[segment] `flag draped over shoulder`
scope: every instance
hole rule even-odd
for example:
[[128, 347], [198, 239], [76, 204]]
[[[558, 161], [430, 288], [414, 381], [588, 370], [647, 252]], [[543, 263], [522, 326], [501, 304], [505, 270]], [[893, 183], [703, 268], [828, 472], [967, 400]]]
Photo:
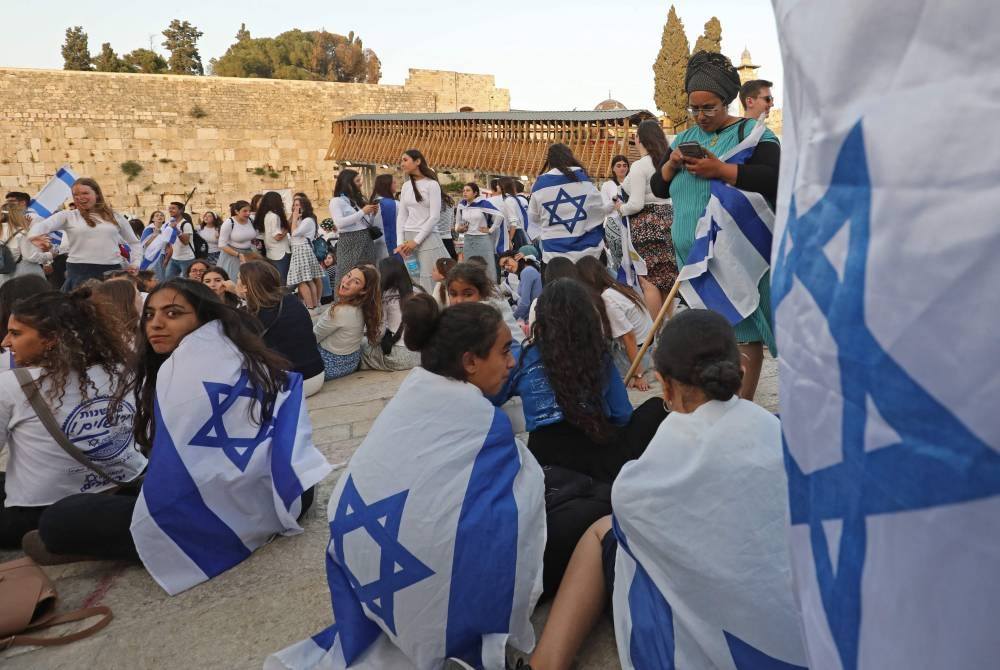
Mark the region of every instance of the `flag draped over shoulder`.
[[689, 414], [670, 413], [645, 452], [638, 460], [625, 465], [613, 487], [614, 532], [618, 541], [613, 598], [616, 639], [624, 670], [802, 670], [805, 658], [799, 614], [793, 593], [787, 534], [787, 501], [778, 420], [757, 405], [734, 397], [728, 401], [710, 401]]
[[257, 396], [243, 368], [243, 357], [215, 319], [188, 335], [159, 369], [156, 389], [154, 442], [144, 483], [132, 518], [131, 531], [140, 557], [149, 573], [171, 596], [213, 577], [238, 564], [277, 534], [290, 535], [302, 532], [297, 520], [302, 493], [325, 477], [331, 468], [313, 444], [311, 429], [303, 394], [301, 376], [290, 372], [288, 386], [276, 399], [273, 419], [261, 425], [249, 417], [250, 399]]
[[481, 212], [485, 217], [487, 224], [491, 229], [495, 224], [497, 227], [491, 234], [495, 244], [495, 251], [498, 255], [510, 249], [510, 239], [508, 222], [502, 210], [497, 207], [494, 203], [484, 198], [470, 202], [463, 200], [459, 202], [458, 210], [475, 210]]
[[34, 213], [42, 219], [48, 218], [63, 206], [65, 202], [72, 197], [72, 185], [78, 178], [68, 166], [61, 166], [53, 177], [37, 194], [29, 203], [26, 209]]
[[642, 289], [638, 276], [647, 274], [647, 265], [632, 243], [630, 223], [628, 216], [621, 216], [619, 225], [621, 234], [622, 255], [617, 272], [617, 281], [631, 287], [642, 296]]
[[172, 245], [176, 241], [178, 234], [177, 228], [164, 224], [157, 235], [153, 227], [147, 227], [143, 232], [140, 238], [140, 243], [144, 244], [149, 237], [155, 236], [149, 244], [144, 247], [139, 269], [143, 270], [147, 269], [159, 260], [167, 247]]
[[[710, 309], [722, 314], [733, 326], [751, 315], [759, 306], [758, 284], [769, 268], [774, 220], [774, 213], [762, 194], [736, 189], [718, 179], [712, 179], [711, 194], [704, 213], [697, 223], [694, 242], [684, 266], [679, 273], [680, 293], [690, 307]], [[719, 159], [729, 164], [742, 165], [751, 157], [767, 126], [758, 119], [754, 128], [745, 139]]]
[[541, 175], [534, 181], [529, 207], [529, 219], [540, 226], [541, 232], [543, 260], [547, 262], [557, 256], [566, 257], [575, 262], [585, 256], [598, 257], [604, 248], [604, 219], [613, 209], [613, 205], [605, 205], [602, 196], [582, 168], [572, 168], [579, 180], [573, 180], [555, 169]]
[[839, 670], [972, 669], [997, 667], [1000, 650], [994, 616], [1000, 597], [1000, 432], [996, 399], [1000, 393], [997, 317], [1000, 312], [1000, 228], [995, 221], [1000, 208], [1000, 137], [974, 125], [995, 118], [1000, 76], [990, 53], [1000, 21], [1000, 4], [968, 0], [923, 4], [916, 13], [908, 2], [779, 0], [774, 3], [785, 69], [784, 135], [772, 279], [775, 331], [781, 349], [780, 390], [789, 487], [793, 563], [811, 666]]
[[543, 476], [537, 462], [514, 437], [507, 416], [488, 402], [474, 385], [443, 378], [418, 367], [412, 371], [375, 423], [338, 482], [329, 502], [331, 539], [327, 551], [327, 572], [335, 624], [317, 635], [276, 653], [265, 662], [265, 669], [346, 668], [403, 670], [441, 668], [446, 658], [459, 658], [471, 667], [503, 670], [506, 643], [527, 651], [533, 647], [534, 635], [529, 616], [541, 591], [541, 567], [545, 537]]

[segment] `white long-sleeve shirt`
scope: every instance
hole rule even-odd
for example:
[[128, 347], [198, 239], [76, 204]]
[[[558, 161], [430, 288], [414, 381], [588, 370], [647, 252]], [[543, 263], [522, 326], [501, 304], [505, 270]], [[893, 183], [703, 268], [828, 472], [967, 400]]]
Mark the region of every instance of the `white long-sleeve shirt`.
[[650, 156], [646, 155], [633, 163], [621, 186], [621, 190], [628, 194], [628, 200], [622, 204], [621, 214], [627, 216], [637, 213], [647, 205], [656, 204], [665, 204], [670, 203], [668, 199], [659, 198], [654, 195], [650, 187], [650, 180], [656, 170]]
[[[484, 235], [492, 233], [501, 222], [500, 217], [492, 217], [493, 224], [491, 227], [482, 209], [476, 208], [459, 207], [457, 214], [458, 225], [469, 226], [464, 235]], [[478, 197], [471, 204], [482, 202], [484, 198]]]
[[312, 239], [317, 238], [317, 229], [315, 219], [311, 217], [306, 217], [299, 221], [293, 228], [291, 236], [291, 242], [292, 246], [300, 246], [310, 244]]
[[287, 235], [280, 240], [276, 240], [274, 236], [282, 232], [281, 221], [278, 215], [273, 212], [269, 212], [265, 215], [264, 222], [264, 240], [265, 250], [267, 258], [273, 261], [280, 261], [286, 254], [290, 253], [291, 248], [289, 240]]
[[[32, 263], [42, 265], [51, 262], [53, 254], [49, 252], [43, 252], [30, 242], [29, 236], [23, 231], [12, 234], [11, 224], [4, 222], [0, 227], [0, 242], [5, 242], [15, 263]], [[17, 275], [22, 273], [19, 265]]]
[[70, 235], [70, 244], [67, 262], [100, 265], [121, 265], [122, 258], [118, 243], [123, 242], [130, 247], [130, 264], [137, 267], [141, 258], [142, 247], [125, 218], [117, 215], [114, 222], [102, 221], [93, 227], [88, 226], [86, 221], [78, 210], [67, 209], [56, 213], [46, 219], [32, 223], [28, 236], [33, 237], [58, 231], [64, 231]]
[[364, 230], [373, 222], [374, 215], [367, 215], [361, 208], [356, 208], [344, 194], [331, 199], [329, 205], [330, 215], [339, 234]]
[[526, 222], [522, 221], [523, 215], [519, 204], [517, 200], [516, 196], [506, 196], [500, 198], [500, 202], [498, 206], [505, 217], [508, 225], [512, 228], [525, 228]]
[[397, 240], [400, 244], [405, 238], [405, 232], [416, 233], [414, 240], [419, 246], [427, 237], [436, 232], [435, 227], [441, 213], [441, 188], [438, 182], [430, 178], [416, 179], [416, 186], [422, 198], [418, 203], [415, 197], [411, 180], [407, 179], [402, 186], [400, 199], [397, 208]]

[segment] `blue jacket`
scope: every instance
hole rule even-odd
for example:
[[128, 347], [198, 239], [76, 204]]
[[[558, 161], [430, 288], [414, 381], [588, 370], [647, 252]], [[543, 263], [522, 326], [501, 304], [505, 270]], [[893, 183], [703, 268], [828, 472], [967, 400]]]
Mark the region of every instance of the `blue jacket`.
[[[528, 343], [522, 350], [518, 364], [511, 374], [501, 396], [499, 404], [514, 396], [521, 396], [527, 431], [531, 432], [540, 427], [554, 424], [563, 421], [565, 417], [548, 380], [542, 361], [539, 347]], [[606, 356], [604, 362], [604, 374], [605, 380], [602, 396], [602, 411], [613, 424], [621, 426], [628, 423], [632, 414], [632, 406], [627, 395], [625, 386], [610, 356]]]

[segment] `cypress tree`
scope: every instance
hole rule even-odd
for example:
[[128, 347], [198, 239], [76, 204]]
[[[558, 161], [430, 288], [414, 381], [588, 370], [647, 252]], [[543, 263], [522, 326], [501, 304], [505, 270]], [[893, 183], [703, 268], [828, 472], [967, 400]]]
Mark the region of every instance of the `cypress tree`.
[[64, 61], [64, 70], [78, 70], [87, 71], [92, 70], [92, 62], [89, 50], [87, 33], [82, 30], [82, 26], [76, 26], [66, 29], [64, 43], [61, 50]]
[[653, 65], [654, 77], [654, 100], [657, 106], [672, 122], [676, 128], [687, 122], [686, 110], [687, 98], [684, 89], [684, 76], [690, 53], [689, 45], [682, 22], [677, 15], [675, 7], [671, 5], [661, 38], [661, 48]]

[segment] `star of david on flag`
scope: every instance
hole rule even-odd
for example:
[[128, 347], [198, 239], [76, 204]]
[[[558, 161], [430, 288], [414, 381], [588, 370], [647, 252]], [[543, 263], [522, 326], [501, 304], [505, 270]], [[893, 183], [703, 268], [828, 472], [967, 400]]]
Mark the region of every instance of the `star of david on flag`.
[[[542, 203], [542, 207], [549, 213], [549, 220], [548, 225], [563, 225], [569, 233], [574, 233], [577, 223], [586, 220], [587, 216], [584, 205], [587, 198], [586, 194], [572, 196], [563, 188], [559, 188], [555, 199], [547, 202]], [[568, 218], [562, 215], [568, 208], [572, 208]]]
[[[1000, 229], [993, 223], [1000, 206], [996, 140], [959, 123], [939, 123], [953, 109], [963, 109], [963, 118], [990, 118], [993, 97], [981, 92], [1000, 90], [1000, 73], [979, 51], [1000, 19], [1000, 6], [964, 0], [926, 7], [903, 22], [882, 20], [909, 8], [898, 0], [877, 5], [851, 0], [833, 5], [815, 0], [774, 0], [785, 71], [784, 140], [772, 288], [780, 371], [782, 426], [788, 477], [793, 569], [811, 667], [838, 670], [974, 669], [996, 667], [999, 649], [992, 614], [1000, 597], [996, 558], [1000, 555], [1000, 429], [994, 400], [1000, 391], [995, 314], [1000, 313]], [[936, 146], [935, 167], [923, 174], [913, 169], [925, 152], [924, 138]], [[877, 25], [878, 52], [867, 52]]]
[[[360, 602], [382, 620], [390, 631], [396, 633], [393, 610], [394, 594], [431, 576], [435, 573], [404, 547], [398, 538], [408, 491], [403, 491], [368, 505], [361, 496], [352, 478], [349, 476], [330, 526], [331, 540], [336, 556], [347, 572], [349, 581], [354, 588]], [[362, 529], [379, 548], [379, 576], [373, 581], [363, 585], [347, 564], [344, 549], [345, 536]]]
[[[241, 398], [254, 400], [260, 398], [260, 394], [249, 385], [249, 379], [245, 370], [235, 385], [212, 382], [202, 382], [211, 406], [211, 415], [190, 440], [190, 445], [220, 449], [241, 471], [245, 471], [255, 449], [271, 437], [272, 421], [263, 422], [257, 428], [255, 437], [236, 437], [230, 435], [225, 422], [226, 416], [237, 402]], [[242, 414], [238, 417], [231, 417], [242, 425], [247, 424], [247, 415], [241, 404]]]

